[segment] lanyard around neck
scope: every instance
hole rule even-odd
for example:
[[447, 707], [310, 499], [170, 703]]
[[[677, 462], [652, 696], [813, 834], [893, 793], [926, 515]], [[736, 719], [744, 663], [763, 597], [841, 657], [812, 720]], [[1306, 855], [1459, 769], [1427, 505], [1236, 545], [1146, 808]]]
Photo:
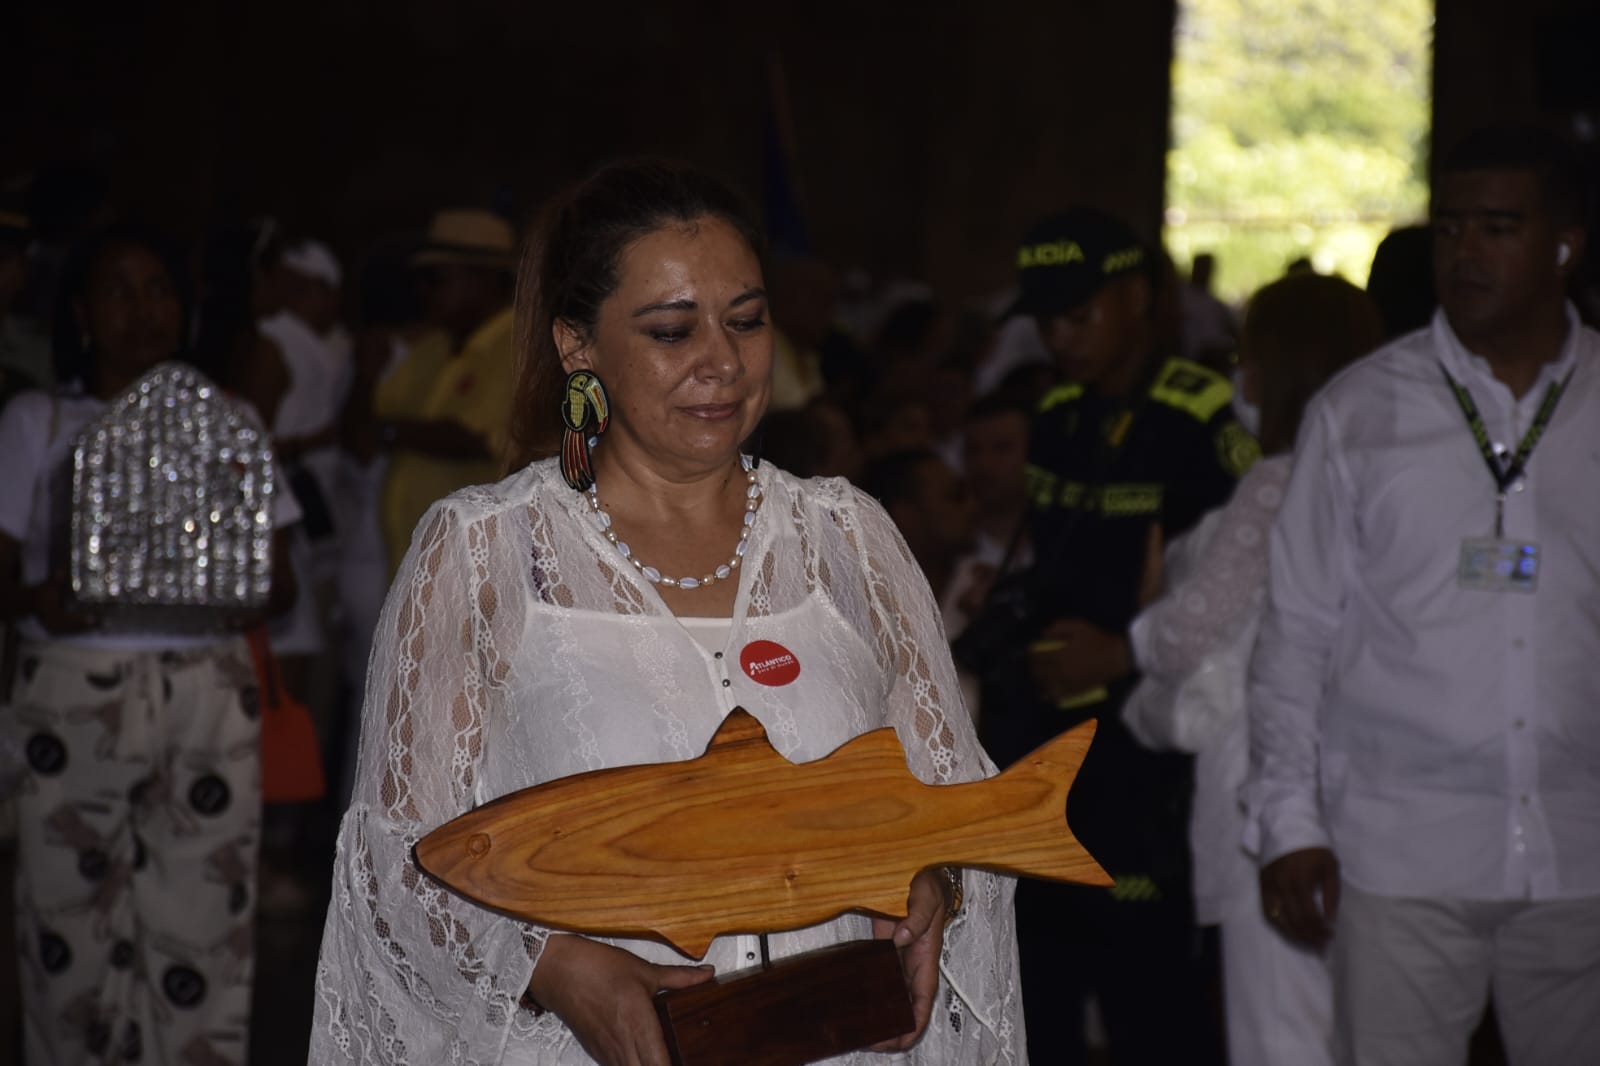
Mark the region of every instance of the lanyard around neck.
[[1572, 377], [1573, 369], [1559, 382], [1548, 386], [1533, 420], [1509, 461], [1503, 464], [1496, 455], [1485, 423], [1469, 391], [1440, 364], [1440, 369], [1466, 420], [1473, 437], [1496, 485], [1495, 537], [1503, 537], [1503, 512], [1506, 491], [1525, 473], [1528, 460], [1548, 427], [1558, 403]]

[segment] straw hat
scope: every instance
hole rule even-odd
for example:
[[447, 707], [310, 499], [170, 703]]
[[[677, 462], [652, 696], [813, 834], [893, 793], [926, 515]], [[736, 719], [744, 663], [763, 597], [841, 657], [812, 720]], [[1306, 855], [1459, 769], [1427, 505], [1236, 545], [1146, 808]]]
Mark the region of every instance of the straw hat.
[[436, 213], [431, 220], [422, 248], [412, 256], [411, 262], [418, 266], [450, 263], [511, 269], [515, 266], [516, 241], [512, 228], [503, 218], [491, 212], [478, 209], [448, 209]]

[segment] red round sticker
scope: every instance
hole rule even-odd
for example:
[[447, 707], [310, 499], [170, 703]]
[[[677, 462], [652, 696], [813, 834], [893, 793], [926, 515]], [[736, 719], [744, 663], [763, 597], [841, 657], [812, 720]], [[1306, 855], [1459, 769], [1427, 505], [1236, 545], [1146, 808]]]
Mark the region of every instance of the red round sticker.
[[740, 654], [740, 663], [746, 674], [757, 683], [773, 687], [783, 686], [792, 683], [800, 674], [800, 665], [795, 655], [782, 645], [772, 641], [758, 640], [747, 644]]

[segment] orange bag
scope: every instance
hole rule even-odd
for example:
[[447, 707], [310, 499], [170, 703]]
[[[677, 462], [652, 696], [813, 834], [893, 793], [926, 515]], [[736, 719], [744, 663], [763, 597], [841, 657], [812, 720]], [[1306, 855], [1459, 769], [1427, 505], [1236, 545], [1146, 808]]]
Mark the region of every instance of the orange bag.
[[272, 654], [265, 627], [251, 629], [248, 637], [260, 692], [260, 752], [263, 801], [267, 803], [292, 803], [317, 801], [326, 794], [326, 782], [314, 724], [309, 709], [290, 694], [284, 686], [276, 657]]

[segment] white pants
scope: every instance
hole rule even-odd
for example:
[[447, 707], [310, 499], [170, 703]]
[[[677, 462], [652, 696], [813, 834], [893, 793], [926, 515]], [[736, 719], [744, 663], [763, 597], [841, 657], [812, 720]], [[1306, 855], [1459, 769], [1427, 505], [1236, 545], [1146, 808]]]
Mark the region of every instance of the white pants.
[[1332, 1066], [1333, 993], [1329, 965], [1322, 955], [1288, 941], [1264, 919], [1257, 891], [1231, 900], [1220, 926], [1225, 1010], [1229, 1066]]
[[1341, 1063], [1365, 1066], [1459, 1066], [1466, 1061], [1469, 1040], [1491, 995], [1510, 1066], [1569, 1066], [1600, 1061], [1600, 897], [1548, 902], [1408, 899], [1384, 897], [1363, 892], [1344, 883], [1333, 943], [1336, 1020]]
[[253, 669], [242, 639], [232, 638], [212, 647], [168, 653], [107, 651], [57, 643], [22, 645], [13, 702], [0, 713], [0, 730], [16, 739], [27, 757], [17, 807], [19, 818], [16, 928], [26, 1049], [29, 1066], [76, 1066], [135, 1062], [150, 1066], [228, 1066], [246, 1061], [254, 960], [255, 878], [260, 815], [258, 700]]

